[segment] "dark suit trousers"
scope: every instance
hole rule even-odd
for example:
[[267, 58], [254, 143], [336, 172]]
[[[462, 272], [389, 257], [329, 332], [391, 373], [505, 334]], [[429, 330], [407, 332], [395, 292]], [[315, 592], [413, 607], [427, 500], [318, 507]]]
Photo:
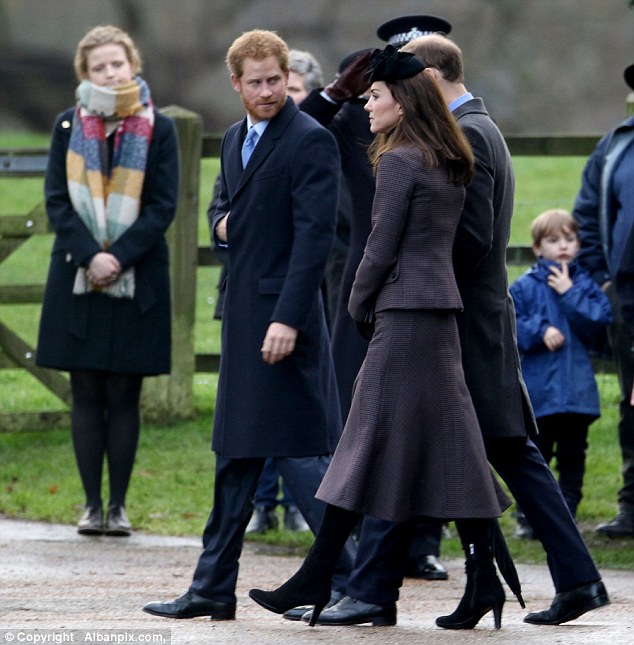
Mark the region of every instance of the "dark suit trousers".
[[[539, 450], [529, 438], [486, 440], [487, 455], [491, 464], [506, 483], [544, 547], [556, 592], [566, 591], [600, 579], [600, 575], [586, 547], [555, 479]], [[356, 561], [347, 586], [347, 595], [372, 604], [384, 604], [397, 600], [403, 578], [406, 557], [415, 526], [409, 522], [401, 524], [366, 517], [363, 523]]]
[[[229, 459], [217, 455], [213, 507], [203, 534], [203, 551], [199, 559], [190, 588], [195, 593], [219, 602], [232, 603], [236, 601], [235, 591], [245, 531], [253, 510], [253, 500], [258, 481], [265, 462], [265, 458]], [[296, 458], [273, 458], [298, 508], [313, 532], [317, 532], [321, 523], [326, 505], [314, 497], [330, 461], [328, 456]], [[340, 558], [333, 576], [332, 588], [343, 591], [354, 561], [355, 549], [353, 542], [349, 540]], [[272, 581], [271, 586], [277, 585], [279, 581]]]
[[622, 459], [622, 467], [623, 485], [618, 494], [619, 511], [634, 513], [634, 406], [630, 405], [630, 400], [634, 378], [634, 361], [632, 350], [634, 339], [629, 326], [622, 317], [621, 308], [616, 295], [614, 285], [607, 290], [614, 316], [614, 322], [608, 329], [608, 337], [614, 358], [616, 370], [621, 390], [620, 415], [618, 430]]
[[363, 520], [359, 537], [358, 548], [355, 564], [346, 588], [346, 595], [373, 604], [386, 604], [397, 600], [403, 581], [411, 542], [415, 532], [416, 520], [399, 523], [392, 522], [365, 515]]
[[546, 552], [548, 564], [556, 592], [566, 591], [600, 579], [600, 575], [590, 555], [551, 470], [538, 449], [530, 438], [502, 439], [485, 441], [489, 461], [498, 473], [525, 514], [537, 537], [541, 542]]
[[440, 520], [430, 519], [422, 519], [416, 522], [413, 537], [409, 549], [409, 559], [420, 559], [426, 556], [431, 555], [438, 557], [440, 556], [440, 548], [443, 526], [444, 523]]

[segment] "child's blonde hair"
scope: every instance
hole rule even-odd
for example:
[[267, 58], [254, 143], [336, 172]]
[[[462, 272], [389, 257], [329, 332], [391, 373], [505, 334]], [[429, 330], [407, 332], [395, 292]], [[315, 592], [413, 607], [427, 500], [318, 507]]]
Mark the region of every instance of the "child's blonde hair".
[[567, 210], [558, 208], [548, 210], [537, 216], [532, 222], [530, 230], [534, 246], [538, 246], [544, 238], [554, 233], [562, 231], [566, 233], [572, 233], [578, 237], [578, 224]]

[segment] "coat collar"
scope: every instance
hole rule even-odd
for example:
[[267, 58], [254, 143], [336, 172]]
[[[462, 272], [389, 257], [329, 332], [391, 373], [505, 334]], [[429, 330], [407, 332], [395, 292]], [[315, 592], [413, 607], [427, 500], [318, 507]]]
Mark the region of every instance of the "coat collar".
[[[562, 267], [559, 263], [539, 257], [529, 271], [529, 272], [543, 280], [545, 282], [551, 273], [550, 268], [551, 266]], [[576, 260], [573, 260], [569, 265], [569, 274], [572, 278], [576, 273], [578, 264]]]
[[482, 99], [477, 97], [474, 97], [456, 108], [453, 112], [454, 118], [459, 119], [468, 114], [478, 114], [489, 115]]
[[633, 115], [629, 117], [618, 126], [615, 128], [615, 132], [619, 132], [631, 130], [634, 126], [634, 115]]
[[230, 134], [227, 143], [227, 166], [237, 179], [236, 193], [248, 182], [258, 168], [267, 158], [275, 148], [287, 127], [297, 115], [299, 110], [291, 98], [287, 98], [286, 102], [280, 111], [269, 123], [257, 144], [246, 168], [242, 170], [241, 154], [242, 142], [246, 135], [247, 125], [246, 117], [240, 122], [236, 124]]

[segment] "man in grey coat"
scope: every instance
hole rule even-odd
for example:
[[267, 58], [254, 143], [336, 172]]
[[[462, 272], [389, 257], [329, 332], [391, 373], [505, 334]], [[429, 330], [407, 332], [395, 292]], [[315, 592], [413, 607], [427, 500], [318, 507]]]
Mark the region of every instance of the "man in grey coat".
[[[472, 146], [476, 163], [475, 177], [468, 190], [454, 245], [454, 268], [464, 307], [458, 322], [465, 375], [485, 441], [488, 458], [524, 511], [546, 551], [556, 594], [550, 609], [528, 614], [524, 621], [534, 624], [558, 624], [572, 620], [591, 610], [610, 603], [604, 585], [564, 500], [556, 480], [530, 437], [537, 432], [534, 417], [522, 376], [516, 342], [514, 308], [508, 289], [505, 255], [509, 237], [514, 191], [514, 176], [511, 158], [501, 133], [488, 114], [482, 100], [471, 95], [464, 86], [461, 50], [447, 36], [427, 35], [412, 41], [402, 49], [414, 53], [428, 66], [423, 72], [434, 76], [448, 105]], [[396, 623], [395, 605], [402, 580], [408, 536], [401, 525], [375, 520], [370, 532], [364, 523], [355, 567], [347, 586], [347, 596], [320, 615], [317, 624], [341, 625], [371, 622], [377, 625]]]
[[[326, 506], [313, 497], [327, 468], [342, 426], [320, 286], [334, 233], [340, 167], [338, 149], [333, 136], [287, 98], [288, 49], [284, 41], [271, 31], [253, 30], [236, 39], [226, 54], [232, 85], [241, 98], [248, 115], [227, 130], [221, 146], [221, 186], [213, 227], [215, 241], [228, 249], [227, 282], [222, 321], [222, 349], [213, 433], [216, 468], [213, 508], [203, 535], [203, 549], [189, 591], [172, 602], [152, 602], [143, 608], [150, 614], [174, 618], [209, 616], [215, 620], [234, 620], [236, 607], [235, 589], [243, 537], [253, 509], [253, 497], [266, 457], [273, 457], [296, 503], [314, 533], [318, 529]], [[351, 554], [343, 551], [341, 567], [349, 572]], [[341, 578], [341, 573], [333, 578], [333, 588]]]

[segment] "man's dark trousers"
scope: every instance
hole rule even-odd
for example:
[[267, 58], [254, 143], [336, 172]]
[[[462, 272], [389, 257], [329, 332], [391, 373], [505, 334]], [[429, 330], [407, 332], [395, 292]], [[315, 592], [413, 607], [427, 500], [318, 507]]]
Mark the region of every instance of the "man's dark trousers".
[[[191, 591], [219, 602], [236, 603], [235, 591], [238, 573], [238, 563], [242, 549], [245, 531], [253, 510], [253, 499], [265, 458], [229, 459], [216, 455], [216, 471], [213, 507], [203, 534], [203, 549], [190, 587]], [[273, 458], [282, 477], [287, 484], [297, 506], [313, 532], [318, 532], [326, 505], [314, 497], [330, 461], [330, 456]], [[355, 547], [350, 539], [339, 560], [333, 579], [333, 588], [343, 591], [355, 559]]]
[[[506, 484], [534, 529], [535, 535], [543, 544], [556, 592], [566, 591], [600, 579], [600, 575], [587, 550], [554, 476], [530, 437], [485, 441], [489, 461]], [[373, 518], [364, 518], [356, 562], [346, 588], [347, 595], [372, 604], [386, 604], [397, 600], [404, 575], [408, 544], [415, 526], [411, 522], [399, 524]]]

